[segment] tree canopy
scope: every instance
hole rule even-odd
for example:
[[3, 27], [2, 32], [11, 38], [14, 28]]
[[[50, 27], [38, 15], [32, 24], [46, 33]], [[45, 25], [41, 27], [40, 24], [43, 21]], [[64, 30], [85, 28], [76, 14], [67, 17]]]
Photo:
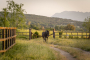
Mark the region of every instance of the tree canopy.
[[67, 30], [75, 30], [75, 26], [70, 24], [66, 24], [68, 25], [64, 28]]
[[90, 32], [90, 17], [86, 17], [88, 18], [85, 18], [85, 20], [83, 24], [83, 25], [87, 30], [88, 31]]
[[25, 23], [25, 18], [24, 14], [25, 10], [21, 8], [25, 5], [21, 3], [19, 4], [15, 3], [13, 0], [9, 0], [8, 2], [7, 0], [7, 7], [2, 9], [4, 10], [0, 13], [2, 13], [0, 18], [0, 22], [2, 22], [2, 24], [0, 24], [0, 26], [1, 26], [8, 27], [6, 26], [13, 27], [22, 27]]

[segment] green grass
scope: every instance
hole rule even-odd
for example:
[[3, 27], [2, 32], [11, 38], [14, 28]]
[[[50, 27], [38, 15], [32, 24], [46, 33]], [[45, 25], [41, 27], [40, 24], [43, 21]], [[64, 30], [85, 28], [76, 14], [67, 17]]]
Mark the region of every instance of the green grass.
[[[71, 46], [71, 47], [77, 47], [77, 48], [80, 48], [87, 51], [90, 51], [90, 44], [89, 44], [90, 43], [90, 40], [89, 39], [65, 39], [64, 37], [63, 39], [59, 38], [59, 36], [56, 36], [56, 38], [54, 39], [52, 38], [53, 36], [51, 35], [51, 36], [49, 36], [50, 40], [49, 40], [49, 43], [58, 44], [58, 45]], [[32, 31], [34, 33], [35, 31], [39, 32], [40, 35], [42, 34], [42, 30], [34, 30], [33, 28]], [[27, 31], [30, 31], [28, 29], [19, 30], [20, 32], [27, 32]], [[25, 37], [24, 35], [23, 38], [28, 39], [29, 37]], [[76, 35], [77, 33], [72, 33], [72, 35]], [[52, 34], [54, 32], [50, 31], [50, 34]], [[56, 33], [55, 35], [59, 35], [59, 33]], [[82, 33], [78, 33], [78, 35], [82, 34]], [[70, 33], [67, 33], [67, 34], [71, 35]], [[83, 33], [84, 36], [86, 33]], [[57, 30], [56, 32], [58, 32]], [[64, 35], [65, 33], [63, 33]], [[78, 38], [77, 36], [76, 38]], [[89, 33], [88, 34], [89, 34]], [[22, 38], [22, 37], [21, 37]], [[79, 38], [80, 38], [80, 37]]]
[[48, 41], [50, 44], [54, 44], [62, 46], [67, 46], [80, 48], [87, 51], [90, 51], [90, 40], [88, 39], [66, 39], [54, 38], [56, 39], [50, 38], [50, 40]]
[[0, 60], [58, 60], [62, 59], [60, 60], [64, 59], [66, 59], [61, 57], [64, 57], [58, 54], [60, 53], [53, 51], [55, 50], [50, 49], [48, 44], [43, 42], [42, 39], [33, 39], [29, 41], [30, 40], [22, 39], [16, 39], [16, 45], [12, 47], [14, 48], [12, 48], [6, 52], [5, 53], [3, 56], [0, 52]]

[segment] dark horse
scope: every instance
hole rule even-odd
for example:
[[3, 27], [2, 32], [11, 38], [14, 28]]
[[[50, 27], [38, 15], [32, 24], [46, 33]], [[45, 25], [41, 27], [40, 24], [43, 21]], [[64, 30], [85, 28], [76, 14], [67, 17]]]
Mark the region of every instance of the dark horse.
[[46, 37], [48, 40], [49, 35], [49, 31], [47, 30], [44, 32], [42, 32], [42, 36], [46, 43]]

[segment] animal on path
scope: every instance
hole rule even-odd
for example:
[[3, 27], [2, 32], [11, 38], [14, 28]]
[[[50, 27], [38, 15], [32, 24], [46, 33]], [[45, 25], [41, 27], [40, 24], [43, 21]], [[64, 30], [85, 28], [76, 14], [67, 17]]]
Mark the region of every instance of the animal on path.
[[49, 31], [47, 29], [45, 32], [42, 32], [43, 41], [44, 39], [46, 43], [46, 39], [47, 41], [49, 36]]

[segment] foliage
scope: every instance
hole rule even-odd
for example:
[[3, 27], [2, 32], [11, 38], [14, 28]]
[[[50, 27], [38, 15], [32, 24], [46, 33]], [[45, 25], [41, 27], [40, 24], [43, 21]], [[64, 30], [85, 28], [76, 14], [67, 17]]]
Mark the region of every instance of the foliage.
[[31, 28], [38, 30], [41, 29], [41, 28], [40, 24], [31, 24], [30, 27]]
[[76, 39], [80, 38], [76, 36], [77, 37], [73, 37]]
[[[25, 15], [27, 19], [26, 23], [27, 21], [27, 25], [30, 20], [32, 25], [33, 23], [35, 26], [38, 22], [41, 26], [44, 26], [46, 28], [50, 28], [48, 27], [55, 28], [55, 26], [59, 25], [60, 26], [65, 26], [71, 22], [74, 22], [72, 24], [75, 26], [80, 26], [82, 29], [82, 22], [78, 21], [74, 21], [70, 19], [66, 19], [58, 18], [48, 17], [36, 15], [30, 14], [25, 14]], [[65, 28], [63, 27], [59, 28], [63, 30]]]
[[63, 33], [63, 31], [60, 31], [59, 34], [59, 38], [61, 38]]
[[83, 22], [83, 26], [90, 32], [90, 18], [89, 17], [85, 18], [85, 21]]
[[[87, 30], [88, 31], [90, 32], [90, 17], [88, 18], [89, 17], [85, 18], [85, 23], [84, 21], [83, 25]], [[89, 40], [90, 38], [90, 33], [89, 35]]]
[[8, 10], [5, 8], [4, 7], [2, 12], [0, 12], [1, 13], [0, 20], [0, 26], [4, 27], [8, 27], [9, 26], [8, 15]]
[[73, 39], [73, 36], [71, 35], [69, 35], [69, 38]]
[[3, 8], [3, 12], [1, 13], [4, 13], [0, 15], [4, 17], [0, 18], [0, 20], [2, 19], [4, 21], [1, 21], [0, 22], [2, 22], [2, 23], [1, 27], [2, 25], [6, 26], [15, 27], [19, 27], [19, 28], [24, 26], [25, 22], [25, 19], [24, 14], [25, 10], [23, 8], [22, 10], [23, 4], [18, 4], [13, 1], [14, 0], [10, 0], [6, 2], [8, 3], [6, 8]]
[[68, 25], [64, 28], [67, 30], [75, 30], [75, 26], [70, 24], [66, 24]]
[[46, 28], [46, 30], [50, 31], [54, 29], [52, 28]]
[[38, 32], [37, 31], [33, 34], [32, 38], [39, 38], [40, 37]]

